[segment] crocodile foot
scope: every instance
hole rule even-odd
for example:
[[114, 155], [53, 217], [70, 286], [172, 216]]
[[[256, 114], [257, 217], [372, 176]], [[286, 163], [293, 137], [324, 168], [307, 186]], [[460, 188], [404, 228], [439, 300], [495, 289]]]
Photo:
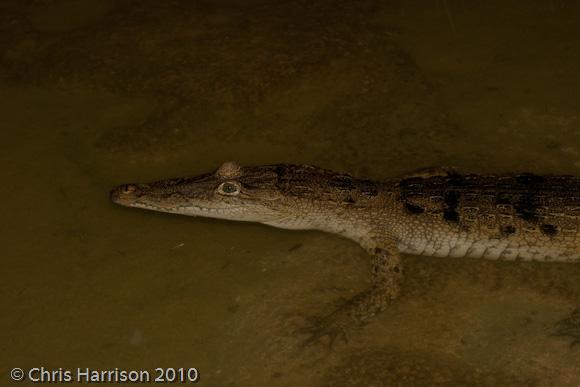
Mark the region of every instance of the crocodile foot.
[[556, 324], [556, 330], [553, 335], [555, 336], [568, 337], [572, 338], [570, 345], [571, 348], [573, 348], [580, 344], [580, 308], [578, 308], [573, 311], [569, 317], [564, 319], [560, 321]]
[[308, 336], [301, 344], [302, 349], [303, 348], [326, 344], [328, 350], [332, 350], [339, 339], [348, 344], [350, 331], [359, 324], [350, 316], [346, 313], [341, 313], [341, 309], [325, 317], [312, 317], [308, 319], [311, 326], [298, 330], [297, 332]]

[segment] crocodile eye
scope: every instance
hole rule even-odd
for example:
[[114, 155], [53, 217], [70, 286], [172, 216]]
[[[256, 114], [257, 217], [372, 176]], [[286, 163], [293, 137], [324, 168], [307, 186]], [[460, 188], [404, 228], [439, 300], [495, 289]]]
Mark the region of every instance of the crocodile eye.
[[122, 193], [125, 194], [130, 194], [136, 191], [137, 189], [136, 185], [132, 184], [127, 184], [129, 185], [125, 185], [122, 189]]
[[235, 195], [239, 193], [239, 186], [236, 184], [232, 182], [225, 182], [220, 185], [219, 190], [220, 193], [228, 195]]

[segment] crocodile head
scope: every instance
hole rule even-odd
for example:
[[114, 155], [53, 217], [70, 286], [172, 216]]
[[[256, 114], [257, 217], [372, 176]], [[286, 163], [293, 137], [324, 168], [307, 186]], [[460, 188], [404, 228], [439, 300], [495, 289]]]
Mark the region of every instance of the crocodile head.
[[192, 177], [170, 179], [144, 184], [128, 184], [117, 187], [111, 191], [111, 201], [126, 206], [177, 214], [234, 220], [258, 222], [285, 228], [316, 228], [308, 220], [309, 211], [306, 202], [312, 201], [316, 186], [321, 186], [320, 178], [329, 171], [309, 166], [277, 165], [242, 167], [233, 162], [226, 162], [214, 172]]

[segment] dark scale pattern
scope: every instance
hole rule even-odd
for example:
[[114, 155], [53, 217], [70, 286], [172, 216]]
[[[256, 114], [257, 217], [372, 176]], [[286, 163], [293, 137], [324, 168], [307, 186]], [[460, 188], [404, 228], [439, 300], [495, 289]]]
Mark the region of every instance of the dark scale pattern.
[[329, 181], [330, 186], [341, 190], [352, 190], [354, 187], [353, 179], [351, 176], [347, 175], [337, 175], [332, 177]]
[[354, 200], [351, 196], [347, 196], [343, 201], [343, 203], [350, 204], [354, 204], [356, 203], [355, 198]]
[[540, 176], [530, 173], [524, 173], [519, 175], [515, 176], [515, 180], [519, 183], [526, 185], [530, 185], [531, 186], [545, 183], [546, 182], [546, 178], [542, 176]]
[[502, 236], [506, 237], [516, 233], [516, 228], [512, 226], [508, 225], [506, 226], [502, 226], [501, 228], [501, 232]]
[[539, 218], [538, 219], [538, 214], [537, 209], [539, 205], [539, 202], [537, 198], [537, 194], [534, 192], [530, 192], [523, 195], [520, 195], [514, 204], [514, 207], [517, 215], [527, 222], [537, 222]]
[[443, 214], [444, 219], [453, 222], [458, 222], [460, 216], [457, 210], [458, 209], [460, 194], [456, 191], [448, 191], [444, 197], [445, 207]]
[[[404, 213], [419, 219], [423, 216], [442, 219], [449, 226], [459, 226], [461, 230], [470, 230], [490, 237], [509, 238], [526, 246], [540, 245], [548, 237], [554, 244], [561, 243], [559, 238], [572, 232], [576, 233], [580, 219], [580, 179], [572, 176], [540, 176], [528, 173], [513, 175], [494, 176], [464, 175], [452, 173], [446, 176], [436, 175], [429, 177], [408, 177], [395, 183], [398, 191], [397, 195]], [[566, 241], [570, 246], [575, 245], [576, 241]], [[427, 201], [421, 200], [421, 195], [428, 197]]]
[[410, 214], [420, 214], [425, 212], [425, 210], [424, 208], [413, 204], [408, 202], [405, 202], [404, 207], [406, 211]]
[[551, 224], [543, 224], [540, 226], [540, 231], [541, 229], [542, 233], [548, 236], [554, 236], [559, 233], [557, 227]]
[[362, 194], [367, 197], [371, 198], [377, 196], [379, 192], [377, 183], [370, 180], [366, 179], [364, 180], [360, 180], [359, 183], [360, 189]]

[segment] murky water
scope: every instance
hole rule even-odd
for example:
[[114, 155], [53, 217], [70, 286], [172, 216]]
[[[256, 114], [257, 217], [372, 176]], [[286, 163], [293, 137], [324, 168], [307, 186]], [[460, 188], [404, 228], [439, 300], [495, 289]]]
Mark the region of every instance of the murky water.
[[[377, 319], [327, 354], [324, 348], [299, 348], [304, 337], [296, 332], [312, 317], [330, 312], [338, 299], [350, 297], [369, 283], [366, 253], [350, 242], [324, 233], [283, 231], [257, 225], [188, 218], [120, 208], [109, 203], [108, 190], [116, 184], [201, 173], [232, 159], [244, 164], [287, 162], [312, 164], [378, 179], [429, 165], [453, 165], [472, 172], [524, 171], [580, 174], [580, 7], [571, 1], [490, 1], [484, 5], [450, 0], [405, 2], [257, 1], [4, 1], [0, 7], [0, 113], [2, 177], [2, 273], [2, 385], [13, 367], [153, 369], [157, 367], [197, 367], [206, 386], [436, 386], [580, 386], [580, 350], [570, 345], [580, 333], [570, 314], [580, 303], [580, 266], [572, 264], [533, 264], [405, 257], [407, 279], [402, 299]], [[560, 320], [566, 324], [568, 336], [554, 336]]]

